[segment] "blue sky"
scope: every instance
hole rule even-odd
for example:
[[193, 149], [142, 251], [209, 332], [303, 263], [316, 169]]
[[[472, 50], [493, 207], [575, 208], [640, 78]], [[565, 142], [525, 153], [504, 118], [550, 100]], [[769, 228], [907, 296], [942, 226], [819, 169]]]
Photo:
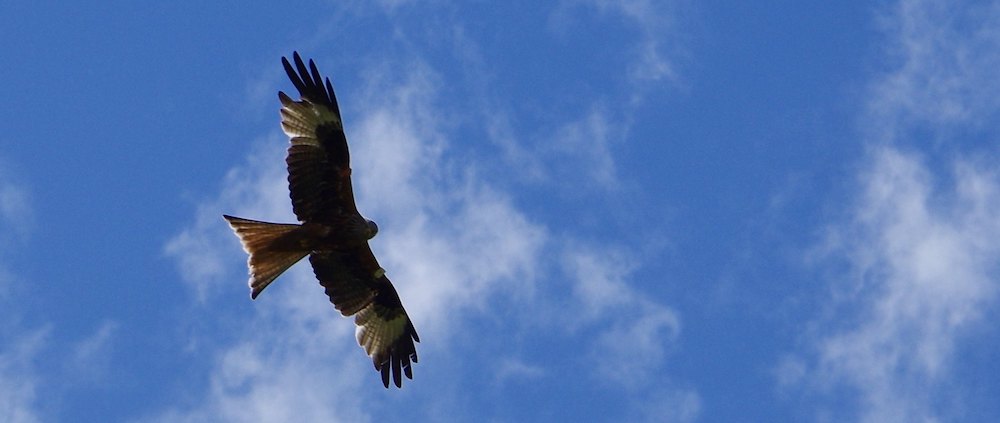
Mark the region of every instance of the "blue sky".
[[[717, 422], [745, 421], [986, 422], [1000, 420], [1000, 333], [993, 323], [1000, 317], [1000, 119], [1000, 3], [988, 1], [705, 2], [624, 0], [491, 3], [398, 0], [243, 4], [191, 2], [73, 4], [14, 0], [0, 3], [0, 80], [6, 88], [0, 126], [0, 412], [1, 421], [244, 422], [325, 421], [614, 421]], [[277, 90], [292, 91], [278, 60], [296, 50], [315, 60], [337, 88], [352, 153], [358, 208], [381, 227], [371, 246], [394, 282], [421, 336], [413, 379], [400, 390], [385, 390], [353, 337], [354, 324], [335, 313], [306, 265], [296, 266], [255, 301], [249, 300], [244, 254], [220, 215], [292, 222], [283, 161], [287, 140], [279, 129]]]

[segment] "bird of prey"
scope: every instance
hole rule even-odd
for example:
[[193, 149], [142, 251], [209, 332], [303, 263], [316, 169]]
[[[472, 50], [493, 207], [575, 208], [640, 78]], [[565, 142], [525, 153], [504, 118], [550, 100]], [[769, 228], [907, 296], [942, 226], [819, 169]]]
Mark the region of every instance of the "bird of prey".
[[282, 61], [285, 71], [302, 98], [298, 102], [279, 90], [281, 124], [290, 141], [286, 159], [290, 197], [293, 211], [300, 224], [276, 224], [223, 215], [248, 253], [249, 283], [253, 300], [283, 272], [307, 255], [316, 276], [335, 308], [345, 316], [355, 316], [357, 342], [372, 359], [375, 368], [381, 375], [383, 385], [388, 388], [391, 374], [395, 386], [402, 387], [402, 375], [412, 379], [411, 363], [418, 362], [414, 342], [420, 342], [416, 331], [384, 269], [379, 265], [368, 243], [378, 232], [376, 224], [361, 215], [356, 206], [352, 188], [348, 146], [337, 101], [329, 79], [323, 80], [314, 62], [310, 59], [308, 69], [296, 51], [293, 55], [294, 66], [283, 56]]

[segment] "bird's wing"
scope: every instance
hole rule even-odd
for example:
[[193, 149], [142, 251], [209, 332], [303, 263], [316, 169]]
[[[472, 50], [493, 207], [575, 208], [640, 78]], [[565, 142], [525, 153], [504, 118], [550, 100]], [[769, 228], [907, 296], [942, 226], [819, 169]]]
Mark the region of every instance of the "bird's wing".
[[328, 78], [323, 80], [314, 62], [310, 59], [308, 69], [296, 51], [293, 56], [294, 66], [285, 58], [281, 59], [287, 75], [300, 94], [301, 100], [295, 101], [283, 92], [280, 92], [282, 128], [291, 139], [286, 160], [290, 195], [294, 212], [300, 222], [328, 222], [335, 216], [357, 213], [350, 178], [351, 174], [349, 152], [339, 109], [332, 85]]
[[401, 387], [403, 374], [412, 380], [411, 361], [416, 364], [417, 358], [414, 342], [419, 342], [419, 338], [412, 323], [403, 307], [396, 291], [375, 259], [368, 244], [354, 248], [311, 252], [310, 259], [314, 272], [335, 307], [345, 316], [355, 316], [357, 342], [372, 359], [376, 370], [381, 373], [383, 384], [388, 387], [391, 374], [394, 385]]

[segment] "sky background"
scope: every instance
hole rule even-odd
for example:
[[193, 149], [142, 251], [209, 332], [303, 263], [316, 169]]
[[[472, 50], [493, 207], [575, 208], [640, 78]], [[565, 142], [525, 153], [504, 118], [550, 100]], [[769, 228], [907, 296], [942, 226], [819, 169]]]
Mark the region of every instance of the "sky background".
[[[0, 422], [245, 422], [325, 421], [994, 422], [1000, 415], [1000, 184], [1000, 1], [691, 1], [612, 0], [536, 2], [358, 1], [266, 2], [63, 2], [7, 0], [0, 2], [0, 80], [4, 88], [0, 135]], [[358, 209], [381, 226], [372, 246], [422, 336], [413, 380], [387, 391], [353, 337], [354, 325], [335, 311], [305, 264], [294, 267], [255, 301], [249, 300], [244, 253], [220, 215], [294, 222], [287, 192], [277, 90], [293, 91], [279, 60], [295, 51], [315, 60], [336, 88], [351, 145]]]

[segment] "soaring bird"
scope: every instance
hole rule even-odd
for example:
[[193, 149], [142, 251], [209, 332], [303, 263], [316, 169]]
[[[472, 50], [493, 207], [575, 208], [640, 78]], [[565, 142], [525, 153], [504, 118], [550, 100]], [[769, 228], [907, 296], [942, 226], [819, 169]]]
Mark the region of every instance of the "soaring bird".
[[345, 316], [355, 316], [357, 341], [372, 360], [375, 368], [381, 375], [383, 385], [388, 389], [390, 374], [396, 387], [402, 387], [402, 375], [412, 379], [411, 363], [418, 362], [414, 342], [420, 342], [416, 331], [384, 269], [379, 265], [368, 243], [378, 232], [378, 225], [360, 215], [353, 196], [349, 152], [340, 112], [331, 82], [322, 78], [312, 59], [307, 68], [298, 53], [293, 53], [294, 68], [285, 56], [282, 60], [283, 68], [302, 98], [298, 102], [279, 90], [281, 127], [290, 139], [286, 160], [291, 204], [299, 224], [282, 224], [257, 221], [227, 215], [223, 216], [239, 238], [248, 255], [249, 283], [253, 300], [284, 271], [308, 255], [315, 275], [334, 307]]

